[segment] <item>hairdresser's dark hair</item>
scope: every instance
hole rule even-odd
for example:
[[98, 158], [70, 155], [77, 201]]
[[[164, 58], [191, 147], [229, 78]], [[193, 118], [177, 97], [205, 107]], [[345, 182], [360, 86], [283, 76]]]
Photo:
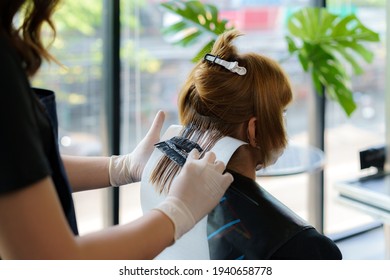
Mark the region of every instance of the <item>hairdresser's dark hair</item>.
[[[237, 61], [239, 66], [245, 67], [247, 71], [245, 75], [239, 75], [231, 72], [218, 64], [203, 60], [198, 62], [194, 67], [179, 94], [178, 105], [180, 121], [185, 128], [181, 135], [196, 142], [206, 151], [210, 150], [217, 141], [225, 136], [237, 137], [237, 132], [241, 125], [249, 121], [251, 117], [256, 117], [256, 142], [259, 147], [264, 167], [268, 165], [274, 151], [283, 148], [287, 145], [287, 136], [284, 123], [283, 112], [288, 104], [292, 101], [292, 93], [289, 81], [279, 64], [267, 57], [256, 53], [239, 54], [237, 49], [233, 44], [234, 39], [241, 35], [239, 31], [233, 30], [220, 35], [213, 47], [211, 54], [230, 62]], [[158, 163], [151, 176], [151, 182], [158, 187], [169, 185], [170, 181], [179, 169], [172, 161], [165, 157]]]
[[[51, 19], [51, 17], [60, 0], [1, 0], [0, 5], [0, 16], [1, 32], [7, 36], [10, 42], [15, 48], [22, 60], [27, 75], [32, 76], [37, 72], [41, 65], [43, 59], [48, 60], [55, 60], [49, 53], [43, 43], [41, 33], [43, 25], [46, 23], [52, 31], [53, 39], [54, 39], [56, 30]], [[19, 15], [20, 15], [21, 19], [20, 25], [15, 25]]]

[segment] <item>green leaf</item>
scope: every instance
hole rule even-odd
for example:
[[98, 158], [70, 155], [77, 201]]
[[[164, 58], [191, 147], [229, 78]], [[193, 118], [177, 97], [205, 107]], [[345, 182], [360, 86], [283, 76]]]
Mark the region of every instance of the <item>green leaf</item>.
[[337, 49], [338, 52], [342, 55], [344, 59], [346, 59], [353, 68], [354, 72], [354, 74], [359, 75], [363, 73], [364, 73], [364, 71], [363, 69], [355, 59], [354, 56], [349, 53], [348, 53], [347, 49], [341, 46], [334, 46], [333, 48]]
[[343, 18], [336, 23], [337, 24], [333, 26], [332, 33], [332, 37], [336, 38], [339, 37], [343, 37], [347, 36], [350, 32], [348, 30], [347, 26], [351, 24], [351, 23], [355, 18], [355, 16], [351, 15], [350, 15]]
[[321, 96], [322, 94], [322, 89], [323, 83], [320, 81], [319, 76], [320, 78], [319, 72], [318, 74], [316, 70], [312, 71], [311, 75], [314, 86], [317, 93]]
[[337, 101], [348, 116], [355, 110], [356, 106], [352, 97], [352, 92], [349, 87], [350, 77], [346, 70], [350, 66], [354, 74], [362, 74], [364, 67], [356, 58], [361, 57], [365, 62], [370, 63], [373, 58], [373, 54], [365, 45], [366, 42], [379, 42], [379, 35], [362, 24], [360, 20], [354, 15], [348, 15], [344, 17], [329, 13], [325, 8], [318, 8], [308, 7], [303, 8], [292, 14], [287, 23], [288, 33], [285, 37], [288, 45], [288, 49], [291, 54], [296, 54], [301, 64], [304, 71], [311, 73], [312, 82], [318, 92], [320, 92], [321, 85], [325, 87], [325, 91], [329, 97]]
[[200, 37], [202, 33], [198, 30], [197, 30], [192, 33], [188, 34], [179, 41], [178, 40], [177, 44], [182, 46], [185, 47], [188, 45], [190, 45], [196, 43]]
[[297, 51], [298, 49], [298, 48], [295, 43], [293, 39], [289, 36], [285, 36], [286, 42], [287, 40], [288, 48], [289, 53], [293, 53]]
[[320, 24], [321, 19], [319, 16], [319, 9], [307, 9], [303, 10], [304, 14], [303, 21], [304, 19], [304, 23], [303, 26], [304, 30], [308, 35], [310, 38], [314, 38], [317, 36], [316, 31], [316, 26]]
[[354, 51], [358, 54], [367, 62], [372, 62], [374, 56], [372, 52], [367, 49], [362, 45], [358, 43], [345, 41], [346, 42], [340, 42], [340, 45], [344, 47], [352, 49]]
[[204, 56], [211, 51], [213, 46], [215, 42], [215, 40], [211, 40], [211, 41], [204, 45], [202, 49], [198, 52], [192, 60], [192, 62], [196, 63], [197, 62], [202, 59], [203, 59]]
[[[176, 35], [176, 40], [172, 43], [185, 47], [189, 46], [194, 44], [204, 37], [208, 38], [208, 41], [204, 47], [209, 46], [217, 37], [217, 36], [230, 29], [232, 29], [227, 27], [227, 20], [221, 19], [219, 17], [219, 12], [215, 5], [202, 3], [201, 1], [168, 1], [160, 4], [163, 8], [172, 13], [181, 17], [180, 23], [175, 23], [162, 29], [163, 36], [168, 36], [174, 34]], [[198, 59], [198, 55], [203, 52], [202, 48], [198, 53], [191, 61], [195, 61]], [[182, 36], [177, 36], [177, 34], [186, 34]]]
[[287, 24], [289, 32], [293, 36], [299, 37], [299, 38], [304, 36], [305, 34], [303, 30], [302, 29], [303, 27], [301, 22], [298, 18], [298, 15], [300, 14], [296, 14], [296, 17], [291, 17]]
[[323, 13], [321, 16], [322, 21], [321, 22], [319, 25], [318, 33], [319, 37], [324, 37], [326, 38], [332, 31], [332, 27], [337, 19], [337, 16], [334, 15], [329, 13]]
[[298, 56], [298, 58], [305, 72], [308, 72], [309, 70], [309, 59], [308, 61], [307, 56], [305, 56], [301, 53], [299, 53]]
[[337, 95], [339, 103], [349, 117], [354, 112], [357, 107], [355, 102], [353, 99], [353, 95], [351, 91], [349, 91], [343, 94], [339, 94]]
[[187, 27], [187, 24], [185, 22], [181, 21], [178, 22], [173, 24], [169, 26], [162, 28], [161, 30], [163, 34], [163, 35], [167, 36], [168, 35], [176, 34]]

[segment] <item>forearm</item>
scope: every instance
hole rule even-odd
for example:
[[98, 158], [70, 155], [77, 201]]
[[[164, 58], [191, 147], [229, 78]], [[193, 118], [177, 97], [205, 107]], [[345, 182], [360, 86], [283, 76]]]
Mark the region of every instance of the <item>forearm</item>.
[[110, 157], [86, 157], [74, 156], [62, 155], [62, 157], [65, 167], [67, 175], [74, 192], [86, 190], [102, 188], [105, 187], [110, 186], [108, 169]]
[[[172, 184], [167, 198], [153, 210], [137, 220], [125, 225], [120, 225], [94, 233], [83, 236], [74, 236], [65, 217], [56, 191], [51, 178], [47, 177], [30, 185], [24, 187], [16, 191], [0, 194], [0, 255], [6, 259], [150, 259], [156, 256], [176, 239], [189, 230], [217, 204], [233, 179], [229, 173], [221, 174], [226, 167], [220, 162], [215, 162], [215, 155], [208, 153], [199, 161], [199, 153], [194, 151], [189, 154], [186, 163], [181, 172]], [[100, 184], [109, 178], [96, 180], [101, 174], [95, 169], [91, 173], [89, 167], [82, 177], [87, 175]], [[68, 168], [73, 168], [84, 162], [80, 159], [75, 159], [66, 158]], [[103, 166], [107, 164], [107, 159], [101, 159]], [[93, 161], [100, 162], [100, 158]]]
[[168, 246], [173, 243], [174, 227], [170, 219], [161, 212], [156, 210], [152, 210], [141, 218], [129, 224], [112, 227], [102, 231], [86, 235], [78, 238], [78, 242], [82, 259], [152, 259]]
[[153, 210], [134, 222], [117, 226], [82, 236], [74, 236], [64, 216], [54, 188], [51, 179], [48, 177], [21, 190], [0, 195], [0, 255], [6, 259], [149, 259], [153, 258], [174, 241], [174, 227], [172, 221], [160, 211]]

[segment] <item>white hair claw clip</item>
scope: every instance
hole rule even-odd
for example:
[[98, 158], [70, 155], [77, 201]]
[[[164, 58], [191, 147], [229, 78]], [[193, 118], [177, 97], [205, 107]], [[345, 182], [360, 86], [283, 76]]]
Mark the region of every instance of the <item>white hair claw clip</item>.
[[213, 63], [215, 63], [224, 67], [230, 71], [239, 75], [245, 75], [247, 71], [245, 67], [241, 67], [239, 66], [237, 61], [231, 62], [229, 62], [218, 57], [210, 54], [206, 54], [204, 58], [204, 59]]

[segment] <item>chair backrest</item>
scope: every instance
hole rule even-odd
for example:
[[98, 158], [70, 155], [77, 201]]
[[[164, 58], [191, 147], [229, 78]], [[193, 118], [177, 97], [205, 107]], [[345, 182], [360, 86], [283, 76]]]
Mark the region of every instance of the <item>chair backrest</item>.
[[[163, 251], [156, 259], [172, 259], [176, 260], [183, 259], [209, 259], [209, 250], [207, 236], [207, 216], [192, 229], [178, 240], [174, 244]], [[141, 181], [141, 205], [144, 213], [152, 209], [164, 199], [164, 196], [157, 193], [154, 186], [150, 182], [149, 178], [152, 171], [155, 167], [159, 160], [163, 155], [161, 151], [155, 149], [150, 158], [144, 170]], [[216, 154], [217, 159], [227, 164], [231, 157], [238, 147], [248, 143], [229, 137], [224, 137], [217, 142], [211, 150]], [[178, 135], [183, 127], [179, 125], [174, 125], [169, 127], [162, 137], [162, 141], [166, 140]]]

